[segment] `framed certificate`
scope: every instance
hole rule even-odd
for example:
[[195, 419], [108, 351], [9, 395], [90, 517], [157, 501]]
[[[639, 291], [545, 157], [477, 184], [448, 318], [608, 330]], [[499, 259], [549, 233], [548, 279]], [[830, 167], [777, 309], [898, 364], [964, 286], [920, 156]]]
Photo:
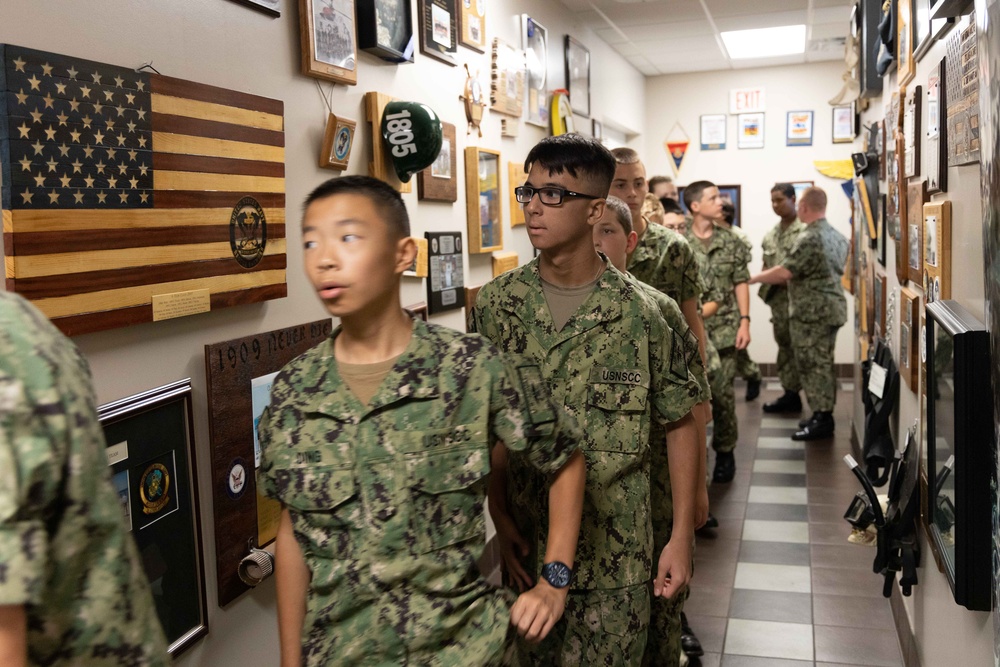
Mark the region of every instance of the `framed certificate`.
[[786, 137], [786, 146], [811, 146], [813, 142], [814, 124], [814, 111], [789, 111], [787, 114]]
[[701, 150], [705, 151], [712, 150], [723, 150], [726, 148], [727, 122], [727, 114], [712, 114], [700, 116], [700, 140]]
[[740, 149], [758, 149], [764, 147], [764, 112], [756, 112], [754, 113], [745, 113], [737, 115], [737, 127], [738, 135], [737, 147]]
[[484, 53], [487, 45], [486, 34], [486, 0], [463, 0], [459, 7], [459, 43], [464, 46], [480, 53]]

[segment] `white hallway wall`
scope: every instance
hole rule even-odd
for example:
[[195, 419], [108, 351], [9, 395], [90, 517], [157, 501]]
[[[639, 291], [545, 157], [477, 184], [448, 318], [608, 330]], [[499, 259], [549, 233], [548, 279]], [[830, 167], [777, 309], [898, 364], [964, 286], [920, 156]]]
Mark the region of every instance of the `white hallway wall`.
[[[840, 181], [820, 174], [813, 165], [814, 160], [850, 159], [852, 144], [832, 144], [832, 107], [826, 102], [840, 90], [843, 67], [839, 61], [810, 64], [661, 76], [646, 79], [646, 126], [643, 136], [642, 154], [648, 175], [671, 175], [681, 185], [703, 179], [726, 185], [741, 185], [743, 227], [755, 245], [750, 272], [759, 271], [761, 264], [760, 240], [778, 220], [770, 206], [770, 189], [776, 182], [812, 180], [829, 195], [828, 218], [833, 226], [850, 239], [850, 202], [841, 190]], [[737, 149], [736, 116], [728, 116], [726, 150], [701, 151], [699, 141], [700, 115], [728, 113], [730, 89], [762, 86], [765, 90], [765, 145], [763, 149]], [[758, 362], [775, 362], [778, 354], [770, 323], [770, 310], [757, 296], [757, 287], [751, 287], [751, 357]], [[814, 140], [812, 146], [785, 146], [786, 112], [800, 110], [814, 110]], [[675, 175], [663, 142], [677, 122], [692, 142], [679, 175]], [[836, 363], [851, 363], [853, 353], [853, 299], [848, 293], [849, 322], [838, 332]]]
[[[283, 100], [285, 104], [288, 273], [289, 296], [281, 300], [78, 337], [76, 341], [92, 365], [99, 402], [106, 402], [185, 377], [192, 377], [210, 634], [176, 662], [181, 667], [200, 665], [252, 667], [277, 664], [277, 638], [273, 579], [222, 610], [217, 604], [204, 351], [204, 345], [313, 320], [326, 315], [303, 275], [299, 226], [301, 202], [311, 189], [337, 173], [316, 167], [327, 114], [314, 80], [299, 74], [299, 35], [297, 1], [282, 0], [283, 14], [276, 20], [229, 0], [116, 1], [90, 0], [5, 0], [0, 3], [0, 41], [118, 65], [135, 66], [152, 61], [163, 74]], [[372, 136], [363, 121], [363, 93], [374, 90], [431, 105], [445, 121], [457, 125], [459, 202], [452, 204], [418, 202], [416, 192], [405, 196], [416, 236], [428, 231], [466, 230], [463, 153], [467, 144], [500, 149], [503, 162], [501, 183], [507, 189], [507, 160], [523, 160], [531, 146], [544, 135], [541, 129], [522, 124], [518, 139], [500, 138], [500, 115], [489, 113], [483, 125], [484, 136], [466, 135], [464, 112], [459, 98], [466, 78], [462, 67], [450, 67], [418, 53], [416, 63], [397, 67], [361, 52], [357, 86], [333, 88], [333, 112], [360, 121], [348, 174], [366, 173]], [[519, 14], [527, 11], [549, 29], [550, 43], [548, 66], [551, 88], [564, 86], [563, 38], [569, 32], [590, 48], [592, 56], [592, 107], [595, 117], [631, 136], [643, 130], [645, 113], [643, 76], [573, 18], [559, 3], [530, 3], [526, 0], [490, 0], [486, 34], [520, 46]], [[516, 249], [523, 262], [533, 255], [523, 227], [511, 231], [506, 198], [503, 204], [505, 250]], [[491, 277], [490, 255], [466, 257], [465, 284], [481, 284]], [[490, 56], [459, 47], [459, 62], [469, 62], [488, 82]], [[406, 279], [403, 286], [403, 304], [426, 300], [423, 280]], [[463, 314], [458, 310], [433, 319], [439, 323], [464, 329]], [[590, 129], [590, 119], [580, 119], [580, 127]], [[417, 16], [417, 2], [411, 0], [413, 16]]]

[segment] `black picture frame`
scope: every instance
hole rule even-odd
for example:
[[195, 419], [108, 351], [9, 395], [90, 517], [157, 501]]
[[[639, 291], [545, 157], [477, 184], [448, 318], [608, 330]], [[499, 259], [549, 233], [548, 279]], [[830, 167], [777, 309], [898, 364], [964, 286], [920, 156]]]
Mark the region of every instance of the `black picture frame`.
[[569, 97], [572, 111], [577, 114], [589, 118], [591, 111], [591, 58], [589, 49], [571, 35], [566, 35], [564, 52], [566, 88], [569, 92]]
[[282, 0], [232, 0], [235, 2], [251, 8], [273, 17], [280, 17], [281, 13], [281, 6]]
[[414, 59], [414, 40], [411, 7], [409, 0], [356, 0], [356, 11], [359, 49], [372, 54], [385, 61], [396, 63], [412, 63]]
[[441, 312], [460, 309], [465, 306], [464, 272], [463, 265], [462, 233], [458, 230], [448, 232], [424, 232], [428, 243], [428, 277], [426, 281], [428, 311], [431, 315]]
[[880, 194], [879, 196], [876, 247], [878, 263], [884, 268], [886, 265], [887, 257], [886, 250], [887, 246], [886, 241], [887, 228], [886, 213], [887, 198], [886, 194]]
[[116, 452], [115, 461], [110, 467], [146, 574], [150, 581], [158, 616], [167, 638], [169, 653], [175, 658], [208, 633], [208, 622], [203, 550], [194, 441], [191, 380], [187, 378], [100, 406], [98, 415], [109, 449]]
[[457, 66], [456, 56], [457, 50], [458, 24], [456, 0], [418, 0], [420, 47], [421, 53], [436, 59], [451, 66]]

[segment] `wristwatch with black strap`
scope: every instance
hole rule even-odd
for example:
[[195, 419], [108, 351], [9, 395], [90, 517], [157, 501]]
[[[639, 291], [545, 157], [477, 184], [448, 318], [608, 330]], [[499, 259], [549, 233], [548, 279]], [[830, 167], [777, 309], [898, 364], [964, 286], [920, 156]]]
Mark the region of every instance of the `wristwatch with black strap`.
[[559, 589], [568, 587], [572, 579], [573, 573], [572, 568], [561, 562], [556, 561], [543, 564], [541, 572], [542, 577], [552, 586]]

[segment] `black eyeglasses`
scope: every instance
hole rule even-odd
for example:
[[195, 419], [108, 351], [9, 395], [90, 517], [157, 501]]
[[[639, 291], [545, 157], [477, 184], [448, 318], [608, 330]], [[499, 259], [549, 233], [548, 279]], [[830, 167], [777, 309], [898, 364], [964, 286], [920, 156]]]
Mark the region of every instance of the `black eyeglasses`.
[[537, 192], [540, 202], [545, 205], [552, 206], [560, 205], [565, 197], [578, 197], [590, 199], [597, 199], [602, 197], [574, 192], [563, 188], [555, 187], [546, 187], [536, 188], [529, 186], [520, 186], [515, 188], [515, 196], [518, 203], [523, 204], [528, 204]]

